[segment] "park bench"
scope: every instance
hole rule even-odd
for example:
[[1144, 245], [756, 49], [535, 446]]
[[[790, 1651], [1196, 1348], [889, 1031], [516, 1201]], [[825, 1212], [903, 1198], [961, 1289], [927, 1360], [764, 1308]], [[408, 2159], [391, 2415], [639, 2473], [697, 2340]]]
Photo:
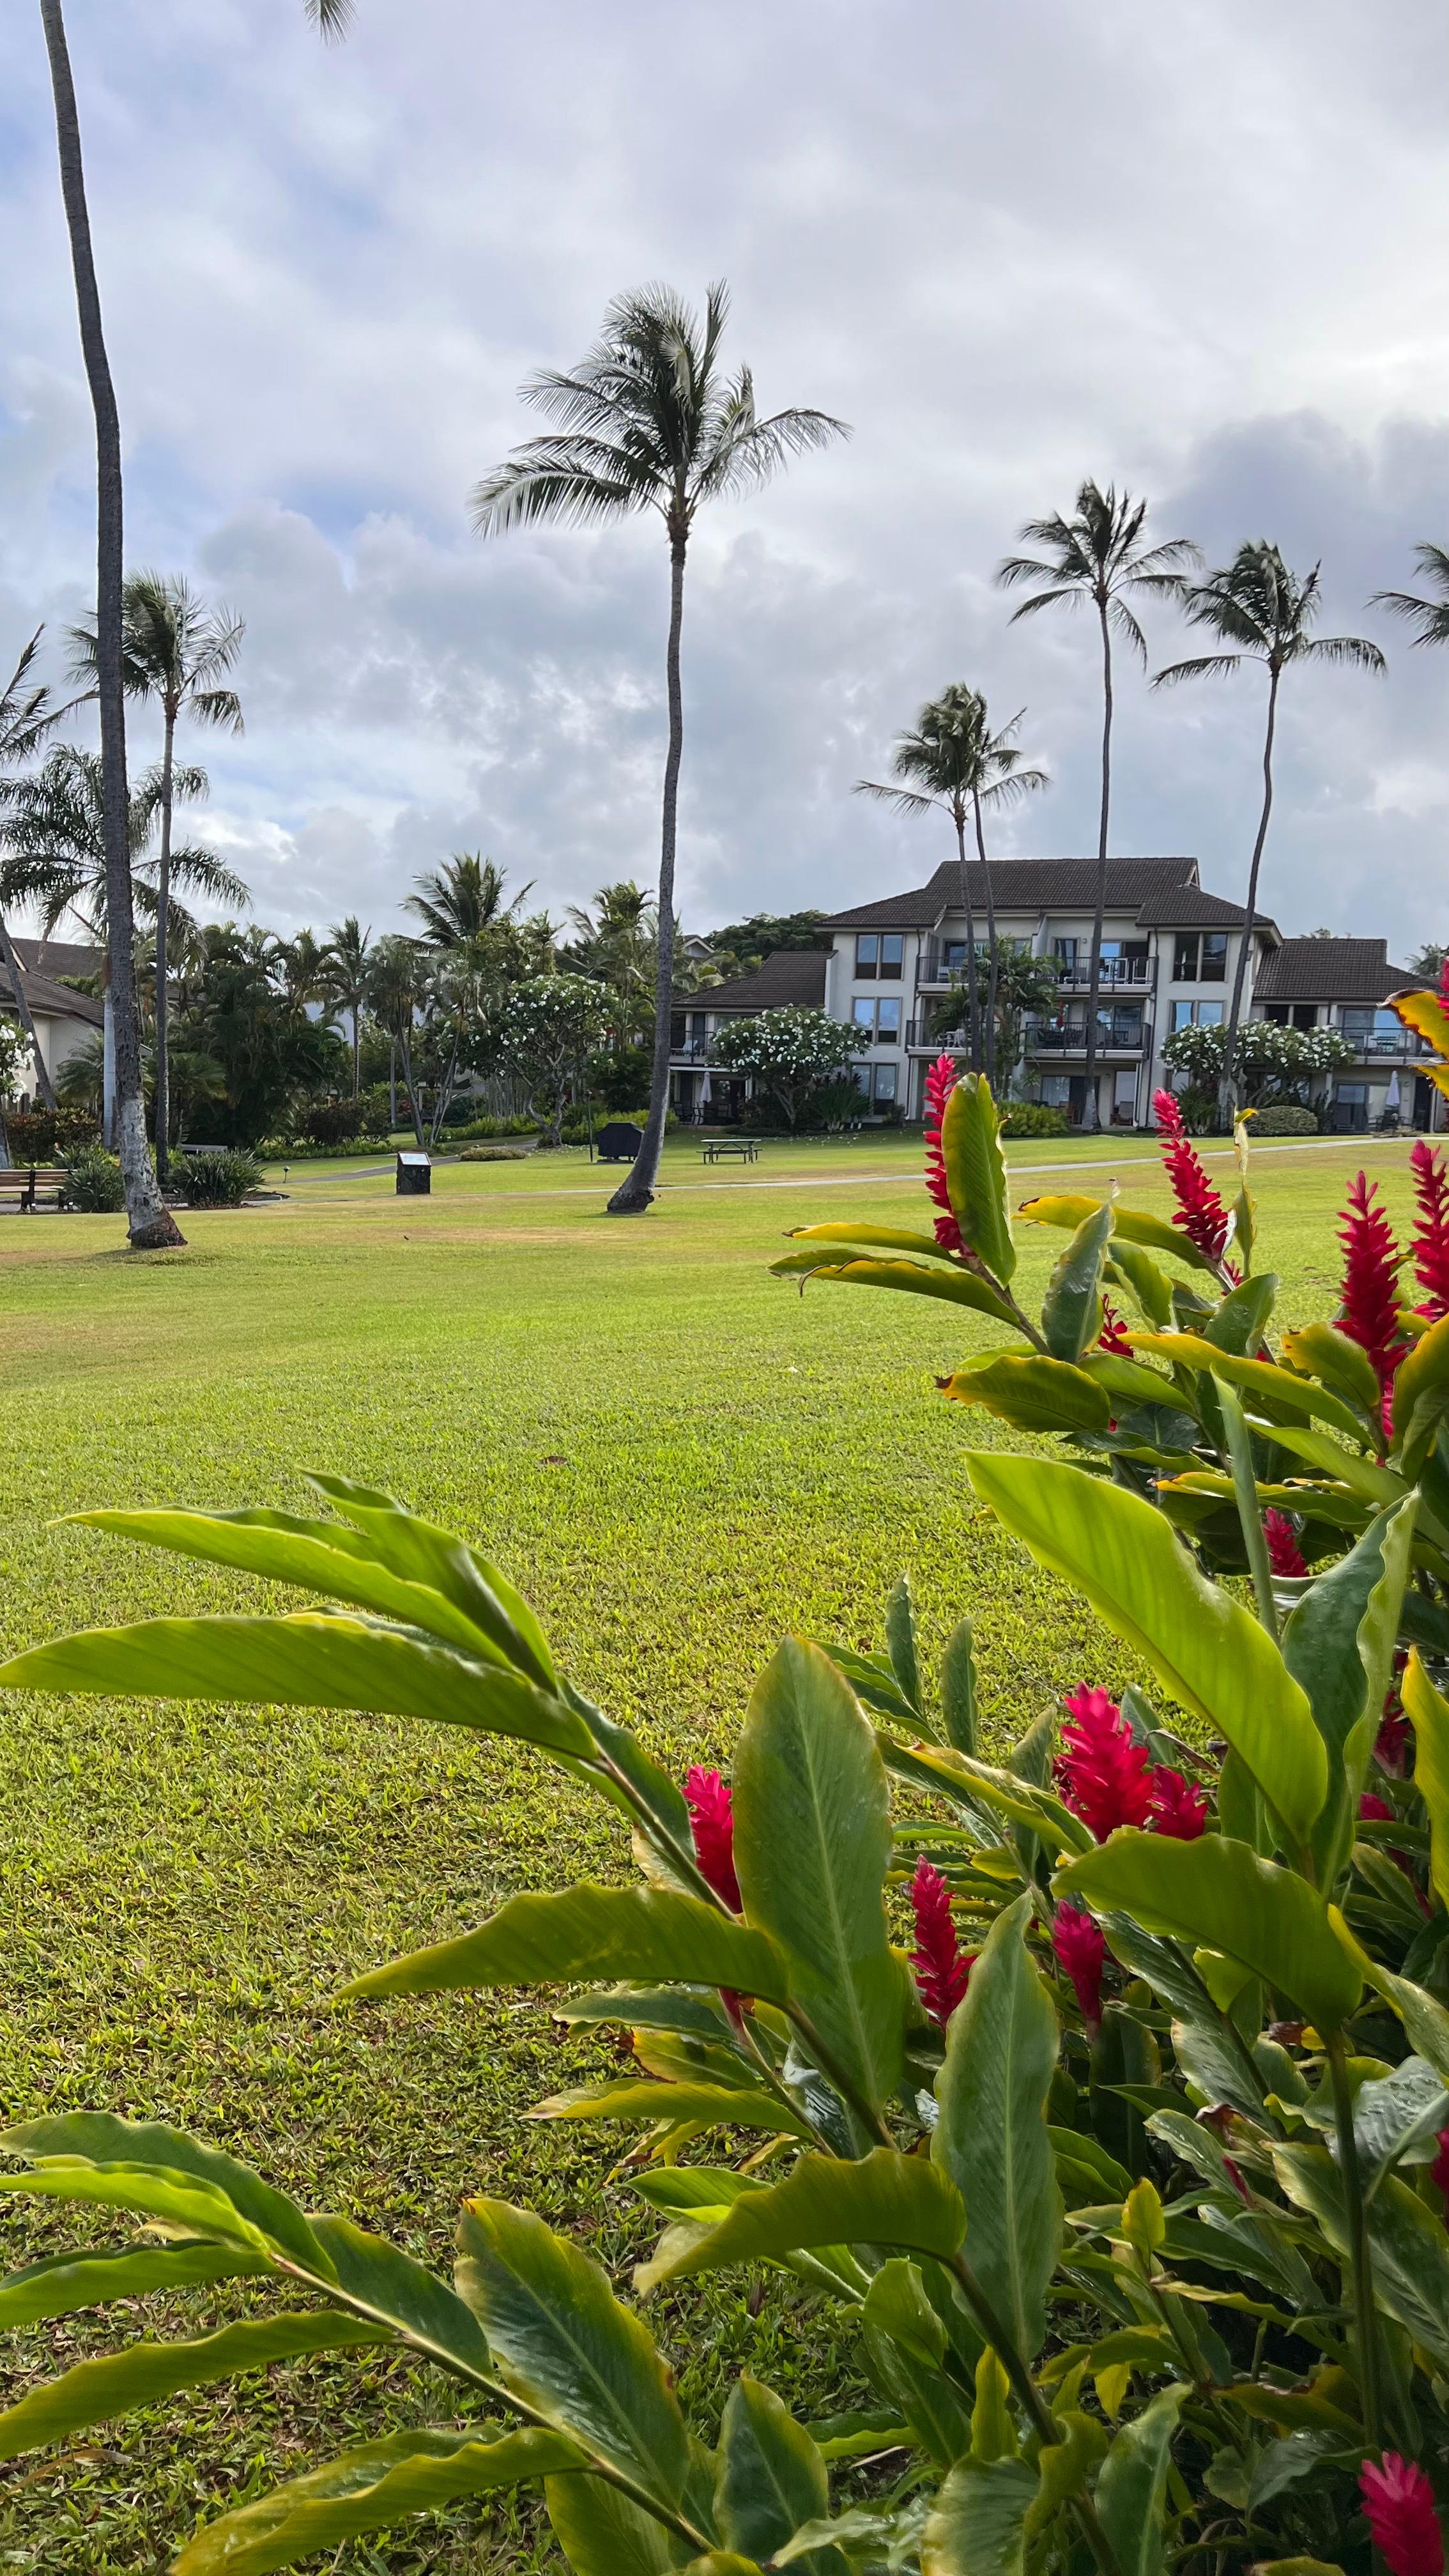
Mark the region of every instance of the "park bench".
[[62, 1167], [29, 1166], [0, 1169], [0, 1207], [14, 1199], [22, 1212], [36, 1212], [41, 1195], [52, 1199], [57, 1210], [61, 1205], [67, 1174]]
[[716, 1139], [706, 1142], [702, 1150], [702, 1159], [705, 1163], [714, 1164], [723, 1159], [734, 1158], [753, 1163], [758, 1160], [758, 1145], [752, 1140], [733, 1141]]

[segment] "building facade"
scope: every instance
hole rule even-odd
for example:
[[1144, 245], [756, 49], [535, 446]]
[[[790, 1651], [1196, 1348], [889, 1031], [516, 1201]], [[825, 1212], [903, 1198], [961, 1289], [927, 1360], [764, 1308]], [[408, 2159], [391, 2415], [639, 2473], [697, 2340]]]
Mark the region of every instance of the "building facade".
[[[54, 1082], [67, 1060], [93, 1041], [104, 1025], [104, 1010], [101, 1001], [57, 979], [64, 977], [98, 978], [106, 963], [103, 950], [66, 943], [13, 937], [12, 942], [38, 1046], [47, 1073]], [[19, 1105], [29, 1108], [39, 1096], [33, 1064], [21, 1071], [17, 1093]], [[18, 1017], [7, 973], [0, 966], [0, 1011], [12, 1018]]]
[[1343, 1133], [1365, 1132], [1395, 1121], [1424, 1130], [1441, 1126], [1448, 1107], [1423, 1070], [1433, 1052], [1410, 1034], [1386, 1004], [1388, 995], [1423, 979], [1388, 961], [1386, 940], [1309, 937], [1282, 940], [1263, 964], [1255, 992], [1255, 1015], [1306, 1030], [1332, 1028], [1355, 1052], [1355, 1061], [1324, 1074], [1314, 1085], [1314, 1100], [1326, 1109], [1330, 1129]]

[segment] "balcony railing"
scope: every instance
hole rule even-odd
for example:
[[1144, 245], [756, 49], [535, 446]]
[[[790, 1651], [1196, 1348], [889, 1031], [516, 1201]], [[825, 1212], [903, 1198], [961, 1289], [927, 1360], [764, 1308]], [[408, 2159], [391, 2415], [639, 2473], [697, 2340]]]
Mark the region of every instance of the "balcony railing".
[[1362, 1031], [1340, 1028], [1337, 1032], [1359, 1055], [1377, 1057], [1395, 1057], [1403, 1060], [1430, 1055], [1432, 1051], [1425, 1042], [1403, 1029], [1394, 1032], [1380, 1031]]
[[[1103, 957], [1100, 961], [1099, 988], [1103, 990], [1125, 987], [1145, 988], [1151, 981], [1151, 959]], [[1059, 960], [1058, 982], [1063, 989], [1089, 991], [1091, 982], [1090, 957], [1076, 961]]]
[[[1138, 1013], [1124, 1014], [1099, 1014], [1095, 1049], [1100, 1053], [1140, 1055], [1151, 1050], [1151, 1028]], [[1028, 1051], [1038, 1054], [1086, 1054], [1086, 1023], [1029, 1024], [1027, 1031]]]

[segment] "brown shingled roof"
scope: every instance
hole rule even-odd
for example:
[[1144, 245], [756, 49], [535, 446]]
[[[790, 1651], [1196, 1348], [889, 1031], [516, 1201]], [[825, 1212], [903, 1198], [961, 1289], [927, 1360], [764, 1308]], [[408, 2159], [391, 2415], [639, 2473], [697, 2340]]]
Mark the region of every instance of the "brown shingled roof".
[[[1235, 926], [1246, 919], [1245, 909], [1201, 889], [1196, 858], [1184, 855], [1108, 859], [1107, 908], [1113, 912], [1131, 911], [1141, 926], [1157, 928]], [[1093, 857], [994, 860], [989, 863], [991, 892], [1001, 912], [1091, 912], [1095, 909], [1098, 863]], [[960, 866], [950, 860], [942, 864], [924, 886], [845, 911], [822, 924], [825, 930], [929, 928], [944, 910], [960, 910]], [[979, 862], [970, 862], [966, 871], [973, 908], [985, 912], [987, 871]], [[1275, 928], [1265, 915], [1255, 916], [1263, 928]]]
[[822, 950], [780, 951], [770, 954], [755, 972], [675, 996], [675, 1007], [748, 1013], [793, 1006], [821, 1007], [824, 999], [827, 952]]
[[1421, 981], [1410, 970], [1388, 963], [1386, 939], [1296, 937], [1284, 940], [1259, 972], [1254, 985], [1254, 1002], [1381, 1003], [1393, 992]]

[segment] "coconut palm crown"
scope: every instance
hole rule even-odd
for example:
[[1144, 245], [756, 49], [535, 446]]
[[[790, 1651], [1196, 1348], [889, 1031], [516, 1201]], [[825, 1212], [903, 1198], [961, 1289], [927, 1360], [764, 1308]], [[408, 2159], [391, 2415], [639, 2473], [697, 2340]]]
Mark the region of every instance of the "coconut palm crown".
[[476, 486], [472, 521], [482, 537], [549, 521], [584, 528], [651, 511], [662, 518], [670, 547], [671, 605], [666, 662], [669, 732], [662, 805], [653, 1071], [649, 1115], [638, 1155], [609, 1204], [612, 1213], [641, 1213], [652, 1201], [668, 1099], [678, 785], [683, 741], [680, 647], [685, 559], [697, 512], [710, 501], [744, 493], [767, 482], [789, 459], [847, 434], [844, 423], [819, 410], [791, 408], [761, 418], [748, 366], [726, 375], [721, 355], [728, 310], [727, 288], [719, 282], [709, 288], [701, 318], [669, 287], [657, 283], [618, 298], [607, 310], [599, 343], [569, 372], [542, 371], [523, 388], [523, 396], [555, 425], [524, 445]]
[[1370, 604], [1382, 606], [1418, 626], [1410, 641], [1416, 646], [1449, 643], [1449, 549], [1427, 541], [1416, 546], [1415, 554], [1421, 576], [1439, 596], [1427, 598], [1415, 593], [1392, 590], [1376, 591]]

